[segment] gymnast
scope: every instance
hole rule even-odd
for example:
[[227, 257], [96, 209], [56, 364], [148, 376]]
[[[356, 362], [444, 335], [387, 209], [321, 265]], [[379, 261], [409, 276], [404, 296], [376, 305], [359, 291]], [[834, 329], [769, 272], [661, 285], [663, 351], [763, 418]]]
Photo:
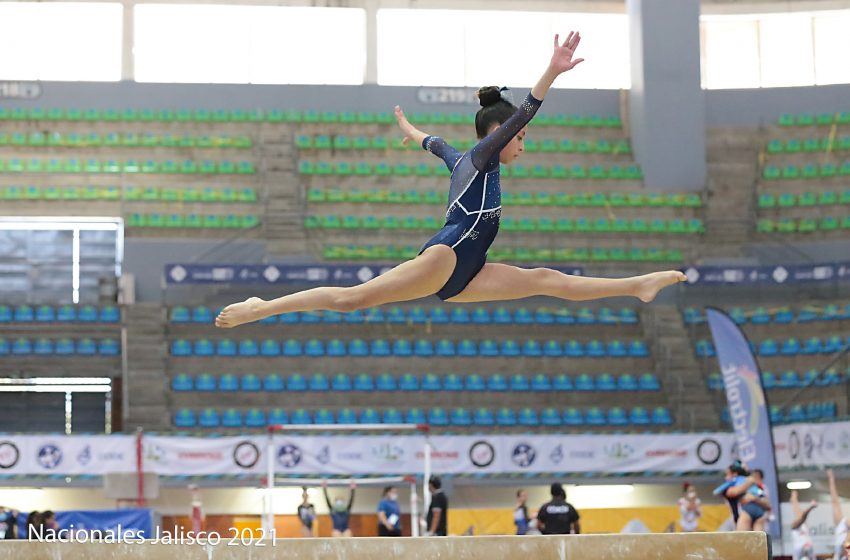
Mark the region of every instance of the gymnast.
[[225, 307], [215, 320], [216, 327], [230, 328], [281, 313], [325, 310], [347, 312], [389, 303], [413, 300], [436, 294], [441, 300], [452, 302], [476, 302], [511, 300], [537, 296], [548, 296], [575, 301], [584, 301], [617, 296], [632, 296], [649, 303], [662, 288], [687, 280], [683, 273], [673, 270], [617, 279], [572, 276], [547, 268], [526, 269], [499, 263], [486, 263], [487, 251], [498, 233], [501, 210], [500, 164], [510, 165], [522, 154], [526, 127], [537, 111], [555, 79], [580, 64], [583, 58], [573, 58], [581, 38], [578, 32], [571, 32], [562, 45], [555, 34], [552, 57], [544, 73], [518, 109], [503, 97], [498, 87], [484, 87], [479, 90], [480, 109], [474, 118], [479, 143], [467, 153], [460, 153], [439, 137], [427, 135], [410, 124], [400, 107], [395, 107], [395, 115], [406, 142], [413, 141], [444, 161], [451, 173], [446, 223], [440, 231], [425, 244], [418, 256], [363, 284], [351, 287], [318, 287], [267, 301], [256, 297]]

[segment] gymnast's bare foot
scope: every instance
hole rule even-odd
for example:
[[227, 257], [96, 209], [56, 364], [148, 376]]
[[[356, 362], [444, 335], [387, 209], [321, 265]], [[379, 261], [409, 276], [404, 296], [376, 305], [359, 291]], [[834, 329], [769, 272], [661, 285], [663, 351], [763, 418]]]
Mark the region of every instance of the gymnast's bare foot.
[[220, 328], [232, 328], [247, 323], [253, 322], [262, 319], [261, 306], [265, 301], [256, 297], [251, 297], [243, 302], [232, 304], [224, 308], [215, 319], [215, 325]]
[[660, 290], [666, 287], [678, 283], [687, 281], [685, 274], [679, 271], [662, 271], [648, 274], [638, 277], [638, 286], [634, 295], [642, 301], [646, 303], [653, 301]]

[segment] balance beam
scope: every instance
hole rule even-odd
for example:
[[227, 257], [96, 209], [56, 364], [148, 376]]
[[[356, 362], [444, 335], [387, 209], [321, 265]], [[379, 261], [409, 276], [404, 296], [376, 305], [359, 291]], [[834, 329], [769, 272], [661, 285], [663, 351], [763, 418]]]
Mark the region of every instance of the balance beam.
[[341, 558], [347, 560], [386, 560], [397, 558], [405, 560], [447, 558], [454, 560], [488, 560], [505, 559], [530, 560], [770, 560], [770, 546], [767, 536], [763, 533], [734, 533], [573, 535], [569, 536], [501, 536], [421, 538], [278, 539], [273, 548], [268, 541], [265, 547], [237, 545], [229, 547], [224, 540], [217, 546], [179, 544], [83, 543], [56, 543], [17, 541], [0, 541], [0, 560], [113, 560], [117, 559], [150, 560], [328, 560]]

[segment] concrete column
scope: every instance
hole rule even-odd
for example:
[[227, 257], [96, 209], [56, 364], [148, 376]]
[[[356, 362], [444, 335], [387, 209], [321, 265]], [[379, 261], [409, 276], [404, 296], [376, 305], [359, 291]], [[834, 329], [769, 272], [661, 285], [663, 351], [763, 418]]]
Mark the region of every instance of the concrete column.
[[698, 190], [704, 187], [706, 179], [706, 151], [705, 102], [700, 80], [700, 41], [699, 26], [700, 0], [626, 0], [630, 26], [631, 68], [632, 85], [629, 95], [629, 120], [634, 153], [643, 170], [647, 187], [660, 190]]
[[132, 0], [125, 0], [122, 2], [123, 10], [122, 33], [122, 58], [121, 81], [133, 81], [135, 76], [134, 71], [134, 59], [133, 55], [134, 37], [134, 10], [135, 2]]
[[365, 84], [377, 84], [377, 22], [378, 0], [365, 0], [363, 6], [366, 11], [366, 65]]

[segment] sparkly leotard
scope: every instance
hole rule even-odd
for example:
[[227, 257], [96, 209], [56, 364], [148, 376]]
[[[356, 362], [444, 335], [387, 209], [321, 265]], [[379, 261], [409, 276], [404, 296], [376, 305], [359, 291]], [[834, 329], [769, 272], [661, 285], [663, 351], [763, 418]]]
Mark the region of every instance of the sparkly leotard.
[[423, 140], [423, 148], [444, 160], [451, 173], [449, 197], [445, 224], [441, 230], [425, 244], [420, 252], [434, 245], [447, 245], [453, 249], [457, 258], [455, 268], [449, 279], [436, 295], [441, 299], [445, 300], [460, 294], [485, 264], [487, 252], [498, 232], [501, 212], [501, 197], [499, 163], [499, 153], [521, 129], [532, 119], [542, 102], [529, 94], [516, 112], [496, 130], [483, 139], [467, 153], [461, 154], [441, 138], [430, 135]]

